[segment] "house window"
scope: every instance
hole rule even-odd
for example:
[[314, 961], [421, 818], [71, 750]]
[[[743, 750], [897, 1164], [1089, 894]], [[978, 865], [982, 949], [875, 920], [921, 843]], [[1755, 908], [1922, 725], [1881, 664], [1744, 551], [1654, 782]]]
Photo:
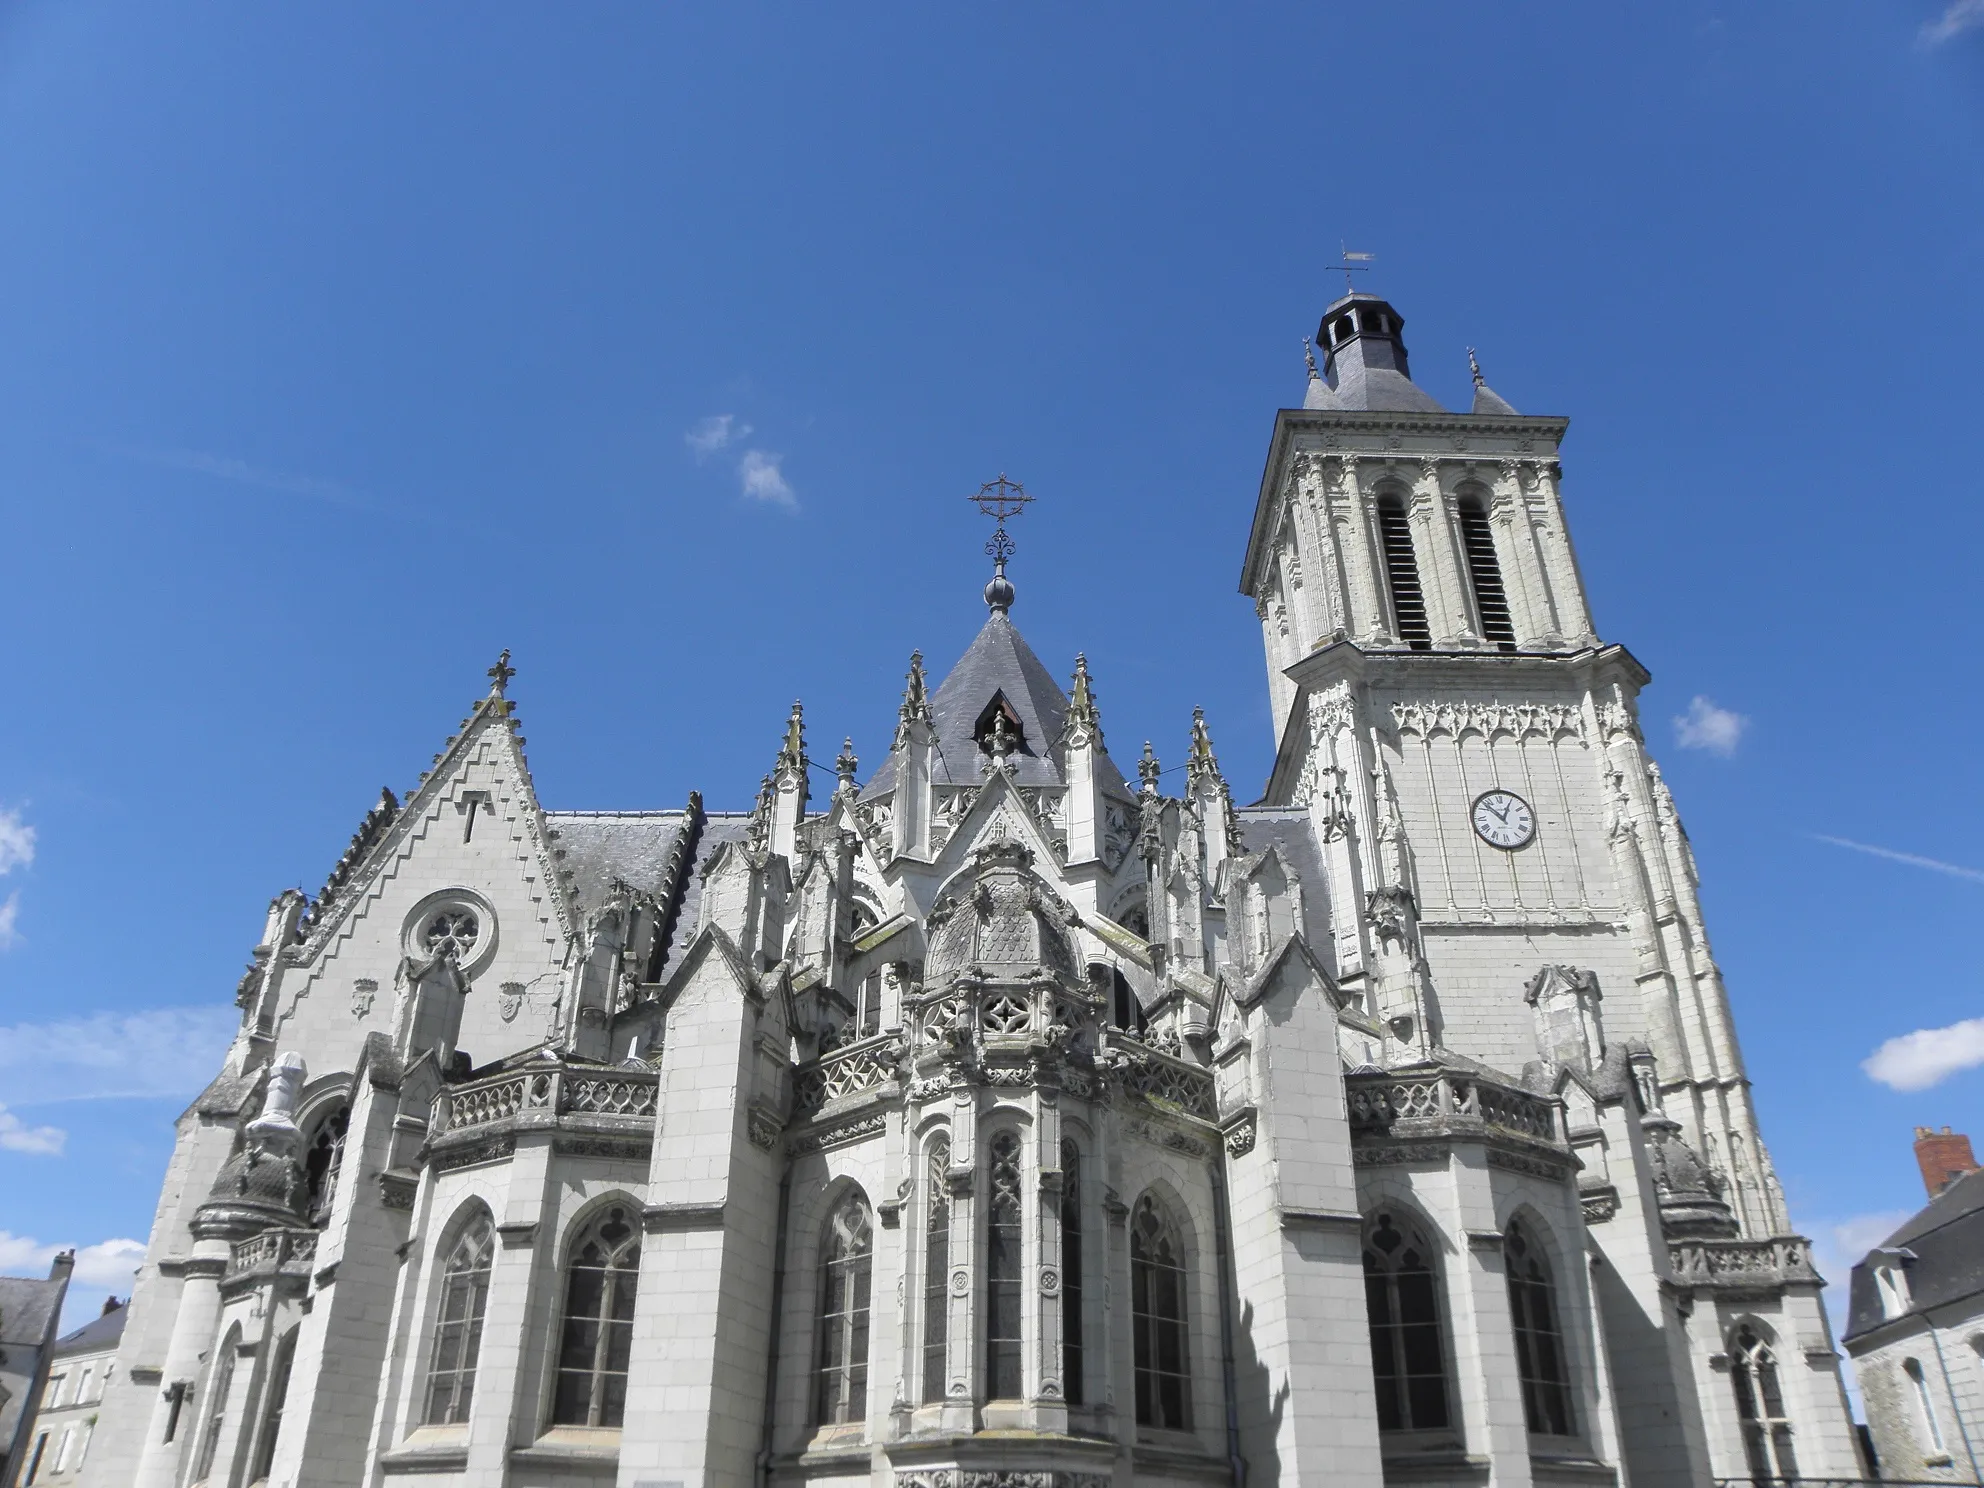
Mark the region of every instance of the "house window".
[[[237, 1328], [230, 1330], [221, 1345], [209, 1384], [204, 1426], [200, 1434], [192, 1476], [194, 1482], [204, 1481], [210, 1474], [222, 1436], [240, 1335]], [[66, 1436], [57, 1458], [55, 1471], [62, 1472], [68, 1444]]]
[[487, 1210], [482, 1210], [461, 1230], [443, 1265], [429, 1371], [424, 1421], [431, 1425], [461, 1424], [469, 1419], [494, 1252], [494, 1224]]
[[552, 1425], [618, 1427], [623, 1423], [640, 1256], [640, 1232], [627, 1207], [615, 1204], [602, 1210], [578, 1235], [570, 1261], [552, 1418]]
[[1550, 1435], [1570, 1435], [1574, 1425], [1562, 1339], [1557, 1325], [1553, 1283], [1543, 1259], [1519, 1221], [1510, 1225], [1505, 1236], [1504, 1255], [1519, 1374], [1529, 1432]]
[[823, 1425], [859, 1422], [865, 1418], [873, 1244], [869, 1207], [858, 1192], [849, 1194], [830, 1215], [822, 1245], [820, 1272], [820, 1334], [816, 1418]]
[[1403, 497], [1394, 491], [1379, 495], [1377, 509], [1380, 542], [1391, 599], [1395, 632], [1412, 650], [1431, 650], [1431, 634]]
[[1924, 1456], [1941, 1456], [1947, 1453], [1938, 1417], [1922, 1365], [1915, 1358], [1904, 1359], [1902, 1367], [1911, 1384], [1923, 1436], [1931, 1450]]
[[945, 1398], [948, 1376], [947, 1364], [951, 1209], [948, 1181], [950, 1150], [948, 1140], [941, 1137], [930, 1145], [926, 1171], [927, 1188], [923, 1290], [923, 1353], [922, 1400], [933, 1404]]
[[1379, 1424], [1382, 1431], [1447, 1428], [1450, 1418], [1440, 1317], [1438, 1278], [1432, 1264], [1433, 1249], [1409, 1221], [1403, 1229], [1391, 1213], [1380, 1213], [1367, 1228], [1362, 1255]]
[[857, 1022], [859, 1037], [866, 1038], [879, 1033], [882, 1019], [883, 985], [882, 973], [878, 970], [870, 973], [860, 984]]
[[1152, 1195], [1146, 1192], [1138, 1201], [1130, 1225], [1133, 1340], [1136, 1421], [1138, 1425], [1178, 1430], [1191, 1430], [1184, 1252], [1177, 1230]]
[[986, 1370], [988, 1399], [1021, 1399], [1023, 1387], [1022, 1278], [1023, 1209], [1020, 1138], [1008, 1130], [995, 1136], [990, 1147], [986, 1272], [987, 1308]]
[[1514, 651], [1516, 640], [1512, 617], [1500, 569], [1484, 496], [1479, 490], [1464, 490], [1458, 501], [1458, 515], [1464, 553], [1483, 637], [1504, 651]]
[[68, 1470], [71, 1464], [71, 1451], [76, 1439], [77, 1428], [73, 1425], [64, 1429], [59, 1441], [52, 1469], [53, 1474], [59, 1475]]
[[1065, 1400], [1071, 1405], [1085, 1404], [1085, 1357], [1084, 1353], [1082, 1191], [1080, 1153], [1072, 1141], [1062, 1142], [1062, 1187], [1060, 1204], [1062, 1295], [1062, 1369]]
[[269, 1477], [277, 1447], [284, 1414], [287, 1390], [290, 1382], [298, 1331], [293, 1327], [281, 1340], [278, 1345], [267, 1391], [260, 1434], [251, 1481], [259, 1481]]
[[1797, 1482], [1798, 1473], [1792, 1442], [1792, 1430], [1784, 1405], [1779, 1375], [1773, 1352], [1750, 1324], [1738, 1328], [1729, 1349], [1731, 1378], [1752, 1479], [1756, 1483]]

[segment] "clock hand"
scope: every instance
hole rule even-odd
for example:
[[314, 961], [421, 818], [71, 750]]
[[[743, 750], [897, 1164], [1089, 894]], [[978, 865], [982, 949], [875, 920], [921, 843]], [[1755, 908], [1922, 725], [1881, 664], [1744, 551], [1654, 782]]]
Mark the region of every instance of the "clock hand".
[[1483, 802], [1485, 807], [1506, 825], [1508, 819], [1509, 807], [1505, 807], [1501, 810], [1497, 812], [1492, 803]]

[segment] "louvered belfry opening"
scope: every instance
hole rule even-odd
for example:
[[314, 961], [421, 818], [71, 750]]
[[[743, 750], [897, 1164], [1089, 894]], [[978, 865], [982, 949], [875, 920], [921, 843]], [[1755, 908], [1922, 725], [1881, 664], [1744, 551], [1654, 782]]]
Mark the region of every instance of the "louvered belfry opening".
[[1506, 592], [1503, 584], [1485, 505], [1477, 495], [1464, 495], [1459, 504], [1459, 516], [1465, 553], [1484, 639], [1494, 643], [1500, 651], [1516, 651], [1516, 638]]
[[1399, 636], [1413, 650], [1426, 651], [1431, 649], [1431, 636], [1424, 599], [1418, 576], [1408, 521], [1402, 500], [1396, 495], [1380, 496], [1378, 511], [1380, 534], [1396, 629]]

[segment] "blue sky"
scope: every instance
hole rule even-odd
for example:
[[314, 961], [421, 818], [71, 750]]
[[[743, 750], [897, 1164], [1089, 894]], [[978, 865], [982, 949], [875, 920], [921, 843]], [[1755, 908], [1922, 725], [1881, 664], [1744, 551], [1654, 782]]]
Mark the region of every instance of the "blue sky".
[[1601, 629], [1652, 668], [1645, 723], [1691, 830], [1765, 1125], [1798, 1222], [1836, 1253], [1921, 1202], [1908, 1146], [1916, 1123], [1984, 1131], [1984, 1023], [1919, 1041], [1862, 1070], [1884, 1041], [1984, 1015], [1975, 929], [1984, 906], [1979, 473], [1966, 451], [1980, 398], [1984, 7], [1979, 0], [1620, 6], [118, 6], [71, 0], [0, 12], [0, 1104], [0, 1268], [39, 1268], [54, 1243], [90, 1246], [79, 1307], [117, 1284], [147, 1230], [175, 1114], [209, 1070], [268, 897], [321, 882], [381, 785], [410, 786], [509, 646], [538, 788], [549, 807], [745, 806], [799, 695], [823, 758], [845, 733], [877, 763], [913, 645], [941, 670], [980, 623], [984, 531], [963, 496], [1003, 468], [1042, 498], [1017, 526], [1017, 622], [1057, 671], [1086, 650], [1115, 747], [1181, 757], [1193, 705], [1204, 705], [1231, 777], [1262, 782], [1271, 750], [1258, 632], [1236, 577], [1274, 409], [1301, 398], [1301, 338], [1342, 281], [1328, 270], [1342, 243], [1380, 255], [1371, 281], [1404, 311], [1418, 380], [1450, 405], [1466, 396], [1466, 345], [1516, 407], [1571, 416], [1564, 491]]

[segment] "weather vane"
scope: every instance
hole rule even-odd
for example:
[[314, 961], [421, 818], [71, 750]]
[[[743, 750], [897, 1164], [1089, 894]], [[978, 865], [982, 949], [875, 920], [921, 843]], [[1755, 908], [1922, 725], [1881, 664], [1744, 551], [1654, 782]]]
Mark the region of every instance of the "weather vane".
[[1005, 566], [1015, 550], [1015, 545], [1005, 526], [1007, 520], [1020, 514], [1035, 498], [1027, 494], [1021, 483], [1009, 480], [1002, 471], [995, 480], [984, 484], [970, 499], [982, 513], [995, 519], [995, 531], [984, 549], [995, 561], [995, 575], [986, 590], [986, 601], [993, 609], [1002, 611], [1010, 607], [1014, 590], [1005, 576]]
[[1340, 240], [1340, 256], [1342, 261], [1338, 267], [1346, 274], [1346, 294], [1354, 293], [1354, 286], [1350, 276], [1355, 272], [1368, 272], [1376, 256], [1373, 252], [1354, 252], [1347, 249]]

